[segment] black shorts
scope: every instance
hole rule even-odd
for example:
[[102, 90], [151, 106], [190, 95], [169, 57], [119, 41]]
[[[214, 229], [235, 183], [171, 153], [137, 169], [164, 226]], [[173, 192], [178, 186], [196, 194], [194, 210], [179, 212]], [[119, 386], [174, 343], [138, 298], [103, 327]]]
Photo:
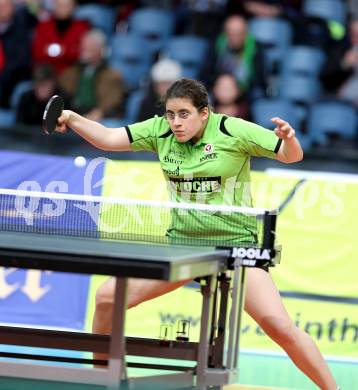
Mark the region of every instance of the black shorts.
[[[255, 268], [259, 268], [264, 270], [265, 271], [269, 273], [269, 265], [266, 263], [262, 263], [264, 264], [256, 265]], [[202, 278], [195, 278], [194, 281], [200, 283], [200, 279]], [[253, 266], [252, 268], [254, 268]]]
[[259, 268], [265, 270], [263, 271], [269, 272], [269, 267], [268, 263], [264, 263], [262, 264], [256, 265], [255, 268]]

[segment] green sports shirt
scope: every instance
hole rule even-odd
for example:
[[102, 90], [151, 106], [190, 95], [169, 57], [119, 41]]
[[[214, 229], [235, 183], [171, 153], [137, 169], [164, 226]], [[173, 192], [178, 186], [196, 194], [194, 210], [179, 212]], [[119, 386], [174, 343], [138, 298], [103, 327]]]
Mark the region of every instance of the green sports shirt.
[[[252, 201], [250, 189], [250, 160], [251, 156], [274, 158], [280, 147], [281, 141], [274, 132], [255, 124], [236, 117], [229, 117], [211, 111], [205, 130], [201, 139], [195, 143], [190, 141], [184, 143], [177, 141], [165, 118], [156, 116], [148, 120], [130, 125], [125, 128], [134, 151], [151, 151], [157, 153], [164, 176], [167, 182], [171, 200], [179, 202], [192, 202], [219, 205], [252, 206]], [[174, 237], [182, 237], [193, 236], [218, 241], [247, 241], [251, 242], [257, 240], [257, 228], [253, 218], [243, 218], [239, 215], [216, 215], [205, 216], [197, 211], [184, 216], [177, 215], [172, 217], [172, 224], [167, 233]]]

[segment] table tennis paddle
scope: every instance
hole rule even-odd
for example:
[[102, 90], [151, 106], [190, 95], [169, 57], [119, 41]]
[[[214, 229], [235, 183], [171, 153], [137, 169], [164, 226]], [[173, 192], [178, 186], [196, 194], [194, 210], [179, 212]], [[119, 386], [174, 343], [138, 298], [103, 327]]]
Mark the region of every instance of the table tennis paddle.
[[64, 102], [62, 97], [58, 95], [53, 95], [50, 99], [47, 104], [44, 111], [42, 123], [42, 128], [46, 134], [50, 135], [54, 132], [57, 125], [57, 121], [61, 114], [64, 108]]

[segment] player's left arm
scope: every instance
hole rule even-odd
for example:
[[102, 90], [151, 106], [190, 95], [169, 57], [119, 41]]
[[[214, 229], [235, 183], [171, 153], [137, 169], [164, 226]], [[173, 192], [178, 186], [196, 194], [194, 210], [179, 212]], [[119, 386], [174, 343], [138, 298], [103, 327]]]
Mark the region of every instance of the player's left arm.
[[288, 122], [278, 117], [275, 117], [271, 119], [275, 124], [276, 126], [274, 130], [275, 133], [282, 141], [279, 151], [277, 152], [276, 159], [282, 162], [287, 163], [291, 163], [301, 161], [303, 158], [303, 151], [301, 146], [298, 140], [295, 135], [295, 131]]

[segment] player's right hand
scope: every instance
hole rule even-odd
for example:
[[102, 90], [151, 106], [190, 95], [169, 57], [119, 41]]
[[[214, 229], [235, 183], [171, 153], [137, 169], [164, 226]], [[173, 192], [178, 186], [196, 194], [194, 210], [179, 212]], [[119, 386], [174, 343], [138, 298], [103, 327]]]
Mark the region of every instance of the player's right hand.
[[63, 110], [60, 116], [57, 120], [57, 125], [55, 129], [55, 131], [61, 133], [65, 133], [67, 129], [67, 125], [70, 118], [71, 112], [70, 110]]

